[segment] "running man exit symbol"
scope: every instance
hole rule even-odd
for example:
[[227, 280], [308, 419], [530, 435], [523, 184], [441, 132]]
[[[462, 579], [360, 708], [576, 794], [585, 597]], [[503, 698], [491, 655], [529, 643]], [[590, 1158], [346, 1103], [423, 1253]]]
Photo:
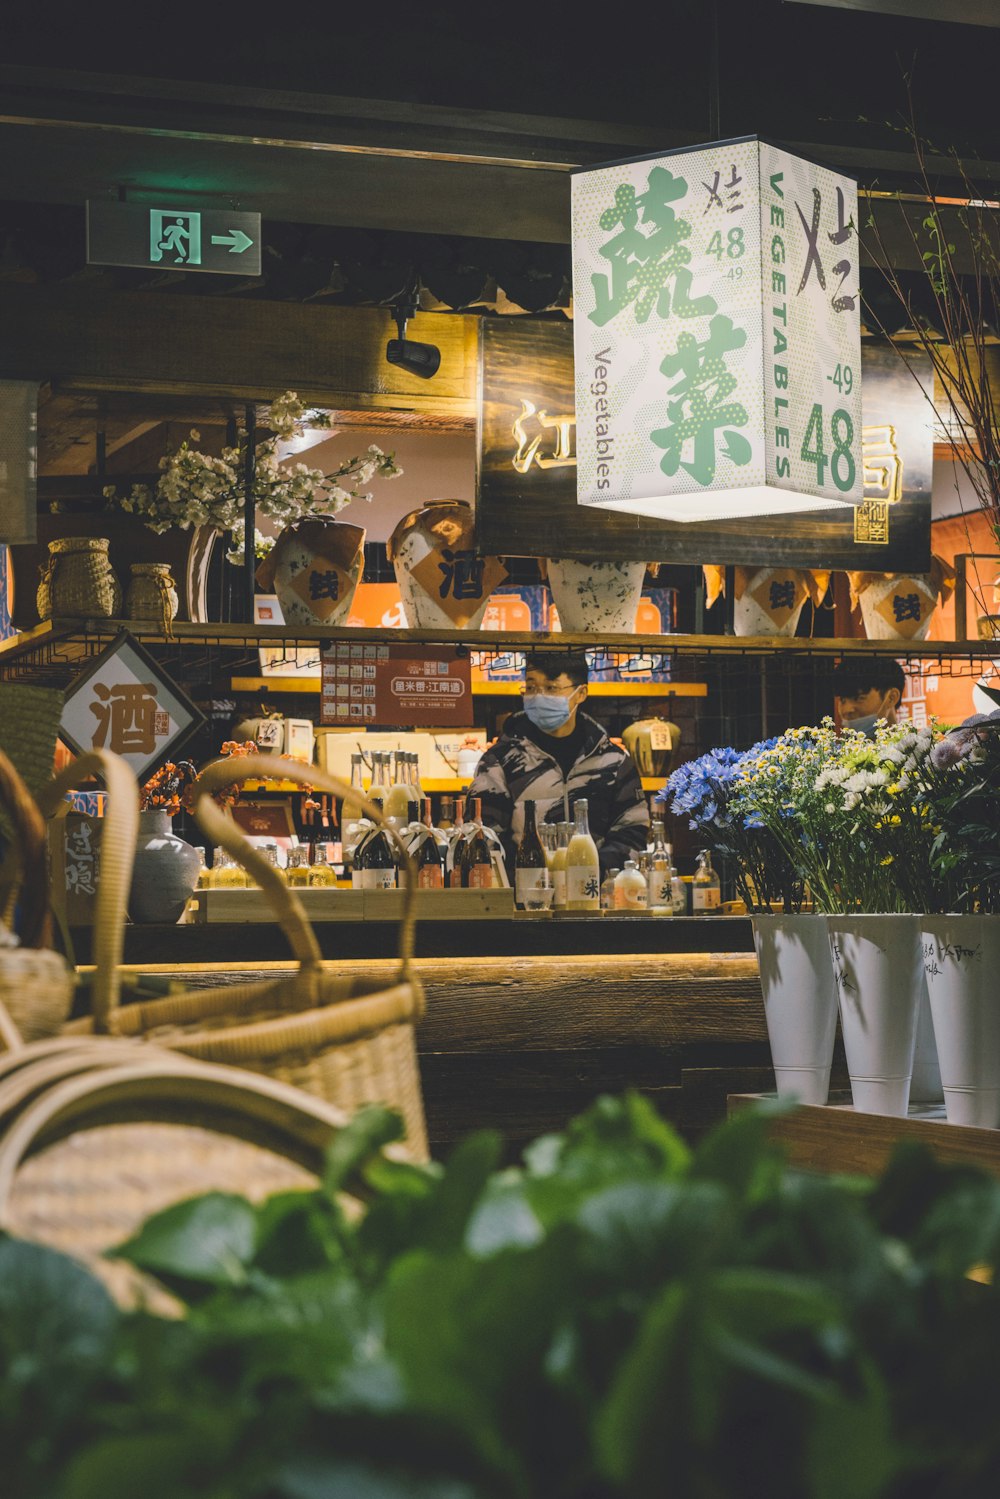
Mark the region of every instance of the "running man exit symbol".
[[149, 210], [149, 259], [153, 262], [164, 262], [175, 265], [196, 266], [201, 265], [201, 214], [156, 210]]
[[259, 213], [239, 211], [231, 207], [202, 205], [197, 209], [151, 207], [147, 204], [100, 199], [87, 201], [87, 262], [91, 264], [155, 267], [162, 271], [211, 273], [255, 277], [261, 274], [261, 222]]

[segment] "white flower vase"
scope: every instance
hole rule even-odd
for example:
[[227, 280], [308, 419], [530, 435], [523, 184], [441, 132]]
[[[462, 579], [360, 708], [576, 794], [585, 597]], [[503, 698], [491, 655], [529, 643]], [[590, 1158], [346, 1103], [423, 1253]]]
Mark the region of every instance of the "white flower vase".
[[548, 559], [546, 564], [548, 580], [558, 615], [561, 630], [570, 633], [633, 633], [646, 570], [645, 562], [633, 562], [562, 559]]
[[827, 1102], [838, 1009], [837, 994], [825, 917], [810, 915], [755, 915], [752, 919], [770, 1045], [778, 1095], [797, 1098], [801, 1103], [823, 1105]]
[[991, 1128], [1000, 1128], [1000, 997], [997, 990], [1000, 971], [1000, 916], [953, 915], [925, 916], [920, 921], [923, 968], [927, 983], [941, 1073], [946, 1114], [949, 1123]]
[[942, 1104], [944, 1096], [927, 982], [923, 964], [918, 960], [914, 977], [918, 992], [917, 1003], [917, 1022], [913, 1065], [910, 1092], [910, 1104]]
[[920, 946], [919, 917], [901, 914], [869, 914], [827, 917], [827, 925], [838, 994], [842, 1032], [855, 1110], [903, 1118], [908, 1111], [920, 996], [917, 978]]

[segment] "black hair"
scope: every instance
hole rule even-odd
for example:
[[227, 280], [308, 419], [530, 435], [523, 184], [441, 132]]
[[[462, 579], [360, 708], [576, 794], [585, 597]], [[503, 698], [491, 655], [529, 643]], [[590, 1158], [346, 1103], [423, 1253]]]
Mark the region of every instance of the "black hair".
[[840, 662], [831, 674], [834, 694], [841, 697], [858, 697], [874, 689], [884, 692], [896, 688], [902, 698], [906, 683], [906, 675], [901, 663], [891, 658], [873, 657], [844, 660]]
[[526, 664], [526, 671], [537, 671], [553, 682], [564, 672], [574, 686], [587, 685], [589, 681], [589, 668], [586, 656], [583, 652], [537, 652], [528, 656]]

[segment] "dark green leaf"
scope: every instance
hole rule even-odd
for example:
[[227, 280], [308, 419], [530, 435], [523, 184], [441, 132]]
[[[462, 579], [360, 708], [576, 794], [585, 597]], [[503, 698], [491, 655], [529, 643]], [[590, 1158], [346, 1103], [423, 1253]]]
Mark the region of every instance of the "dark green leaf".
[[212, 1193], [173, 1206], [149, 1219], [136, 1236], [112, 1253], [173, 1285], [208, 1286], [242, 1285], [256, 1250], [257, 1217], [253, 1207], [244, 1198], [222, 1193]]
[[324, 1183], [326, 1190], [332, 1194], [350, 1189], [352, 1177], [368, 1159], [387, 1145], [403, 1138], [405, 1129], [402, 1117], [393, 1111], [377, 1106], [370, 1106], [358, 1112], [343, 1129], [337, 1133], [327, 1150]]
[[271, 1485], [275, 1499], [485, 1499], [485, 1491], [463, 1480], [440, 1474], [422, 1475], [372, 1459], [354, 1459], [325, 1454], [316, 1456], [306, 1455], [290, 1459], [272, 1476]]

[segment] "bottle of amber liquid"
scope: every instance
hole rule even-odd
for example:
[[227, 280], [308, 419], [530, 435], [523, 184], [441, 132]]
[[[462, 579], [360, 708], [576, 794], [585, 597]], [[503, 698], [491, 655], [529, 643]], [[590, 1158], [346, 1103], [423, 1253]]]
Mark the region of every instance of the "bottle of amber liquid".
[[444, 862], [442, 850], [436, 838], [432, 824], [431, 803], [430, 798], [424, 798], [424, 832], [413, 851], [418, 871], [418, 888], [431, 889], [442, 889], [444, 885]]
[[721, 884], [718, 874], [713, 870], [710, 850], [703, 850], [698, 855], [696, 867], [692, 883], [692, 910], [694, 915], [718, 914], [721, 909]]
[[462, 866], [462, 888], [486, 889], [493, 887], [493, 864], [490, 844], [482, 825], [482, 804], [479, 798], [473, 800], [473, 828], [466, 842]]
[[515, 901], [519, 909], [527, 909], [527, 892], [537, 887], [548, 866], [545, 853], [536, 825], [536, 802], [527, 798], [524, 803], [524, 830], [515, 855]]
[[600, 862], [596, 844], [589, 831], [587, 800], [581, 798], [574, 805], [575, 828], [566, 850], [566, 910], [571, 911], [600, 911]]
[[285, 872], [287, 882], [289, 886], [300, 887], [308, 887], [310, 870], [308, 855], [308, 849], [303, 847], [293, 847], [288, 850]]

